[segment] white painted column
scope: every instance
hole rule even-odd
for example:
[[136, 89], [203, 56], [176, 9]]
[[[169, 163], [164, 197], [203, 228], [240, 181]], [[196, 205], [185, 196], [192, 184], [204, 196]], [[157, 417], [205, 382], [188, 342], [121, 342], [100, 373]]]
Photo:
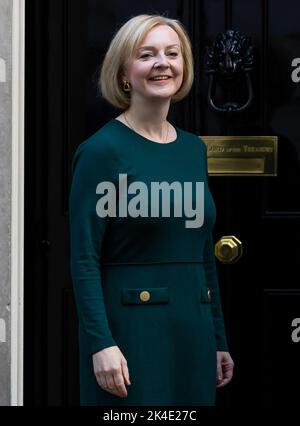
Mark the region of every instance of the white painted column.
[[25, 0], [0, 0], [0, 406], [23, 405], [23, 225], [24, 203], [24, 82]]

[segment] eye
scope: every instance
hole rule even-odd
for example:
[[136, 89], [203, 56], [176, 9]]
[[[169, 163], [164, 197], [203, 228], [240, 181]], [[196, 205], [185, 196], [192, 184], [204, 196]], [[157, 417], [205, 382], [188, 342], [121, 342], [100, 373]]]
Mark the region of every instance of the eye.
[[169, 54], [173, 56], [178, 56], [178, 53], [176, 52], [170, 52]]
[[144, 54], [139, 57], [141, 58], [145, 58], [150, 56], [150, 54]]

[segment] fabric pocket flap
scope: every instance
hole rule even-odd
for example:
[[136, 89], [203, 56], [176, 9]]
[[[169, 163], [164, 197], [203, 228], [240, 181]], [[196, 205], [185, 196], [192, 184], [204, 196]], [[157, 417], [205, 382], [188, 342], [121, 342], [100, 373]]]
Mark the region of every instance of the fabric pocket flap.
[[147, 304], [168, 303], [169, 301], [169, 287], [157, 287], [153, 288], [147, 287], [140, 288], [122, 288], [122, 304]]

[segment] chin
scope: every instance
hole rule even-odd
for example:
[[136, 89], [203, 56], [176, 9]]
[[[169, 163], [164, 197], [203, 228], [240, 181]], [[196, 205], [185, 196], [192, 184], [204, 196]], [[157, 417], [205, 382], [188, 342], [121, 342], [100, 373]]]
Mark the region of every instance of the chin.
[[147, 93], [155, 96], [155, 95], [164, 97], [168, 97], [172, 96], [176, 93], [177, 93], [180, 88], [181, 87], [176, 88], [178, 87], [174, 88], [175, 87], [170, 88], [164, 87], [166, 88], [160, 88], [156, 89], [151, 88], [150, 90], [147, 90]]
[[172, 95], [173, 97], [175, 93], [172, 91], [173, 92], [163, 94], [153, 93], [149, 94], [148, 98], [155, 99], [167, 100], [171, 98], [172, 98]]

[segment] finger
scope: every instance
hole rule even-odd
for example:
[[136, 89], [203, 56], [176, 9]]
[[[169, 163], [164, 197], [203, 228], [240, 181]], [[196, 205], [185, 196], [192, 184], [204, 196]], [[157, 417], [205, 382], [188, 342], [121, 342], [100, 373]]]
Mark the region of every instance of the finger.
[[222, 381], [218, 383], [216, 387], [217, 389], [223, 387], [224, 385], [223, 381]]
[[127, 395], [127, 391], [124, 381], [122, 373], [121, 368], [117, 370], [116, 370], [113, 375], [114, 379], [115, 387], [118, 391], [121, 397], [126, 397]]
[[222, 367], [220, 362], [217, 362], [217, 383], [220, 383], [222, 381], [223, 377]]
[[216, 387], [218, 388], [223, 387], [229, 383], [231, 379], [227, 378], [229, 379], [223, 379]]
[[225, 378], [222, 382], [222, 386], [224, 386], [228, 384], [231, 380], [231, 378]]
[[226, 366], [223, 373], [223, 380], [226, 380], [226, 384], [227, 383], [232, 380], [233, 374], [233, 366], [231, 365], [227, 366]]
[[112, 373], [106, 375], [107, 386], [107, 390], [108, 390], [114, 393], [114, 394], [118, 394], [118, 391], [115, 386], [114, 378]]
[[225, 365], [223, 369], [223, 377], [221, 381], [220, 383], [219, 381], [217, 388], [220, 387], [222, 387], [226, 385], [232, 380], [233, 374], [233, 366], [231, 365]]
[[128, 366], [127, 365], [127, 361], [122, 361], [121, 363], [122, 371], [125, 381], [127, 385], [131, 385], [129, 374]]
[[102, 374], [98, 373], [97, 375], [96, 373], [96, 378], [99, 385], [101, 387], [104, 389], [108, 386], [107, 385], [106, 379], [104, 375], [105, 374]]
[[101, 375], [102, 381], [102, 388], [106, 391], [114, 395], [119, 396], [120, 396], [117, 389], [116, 390], [112, 374], [110, 373], [104, 373], [104, 371]]
[[222, 365], [223, 376], [226, 377], [232, 376], [233, 375], [233, 371], [234, 365], [231, 363], [226, 363]]

